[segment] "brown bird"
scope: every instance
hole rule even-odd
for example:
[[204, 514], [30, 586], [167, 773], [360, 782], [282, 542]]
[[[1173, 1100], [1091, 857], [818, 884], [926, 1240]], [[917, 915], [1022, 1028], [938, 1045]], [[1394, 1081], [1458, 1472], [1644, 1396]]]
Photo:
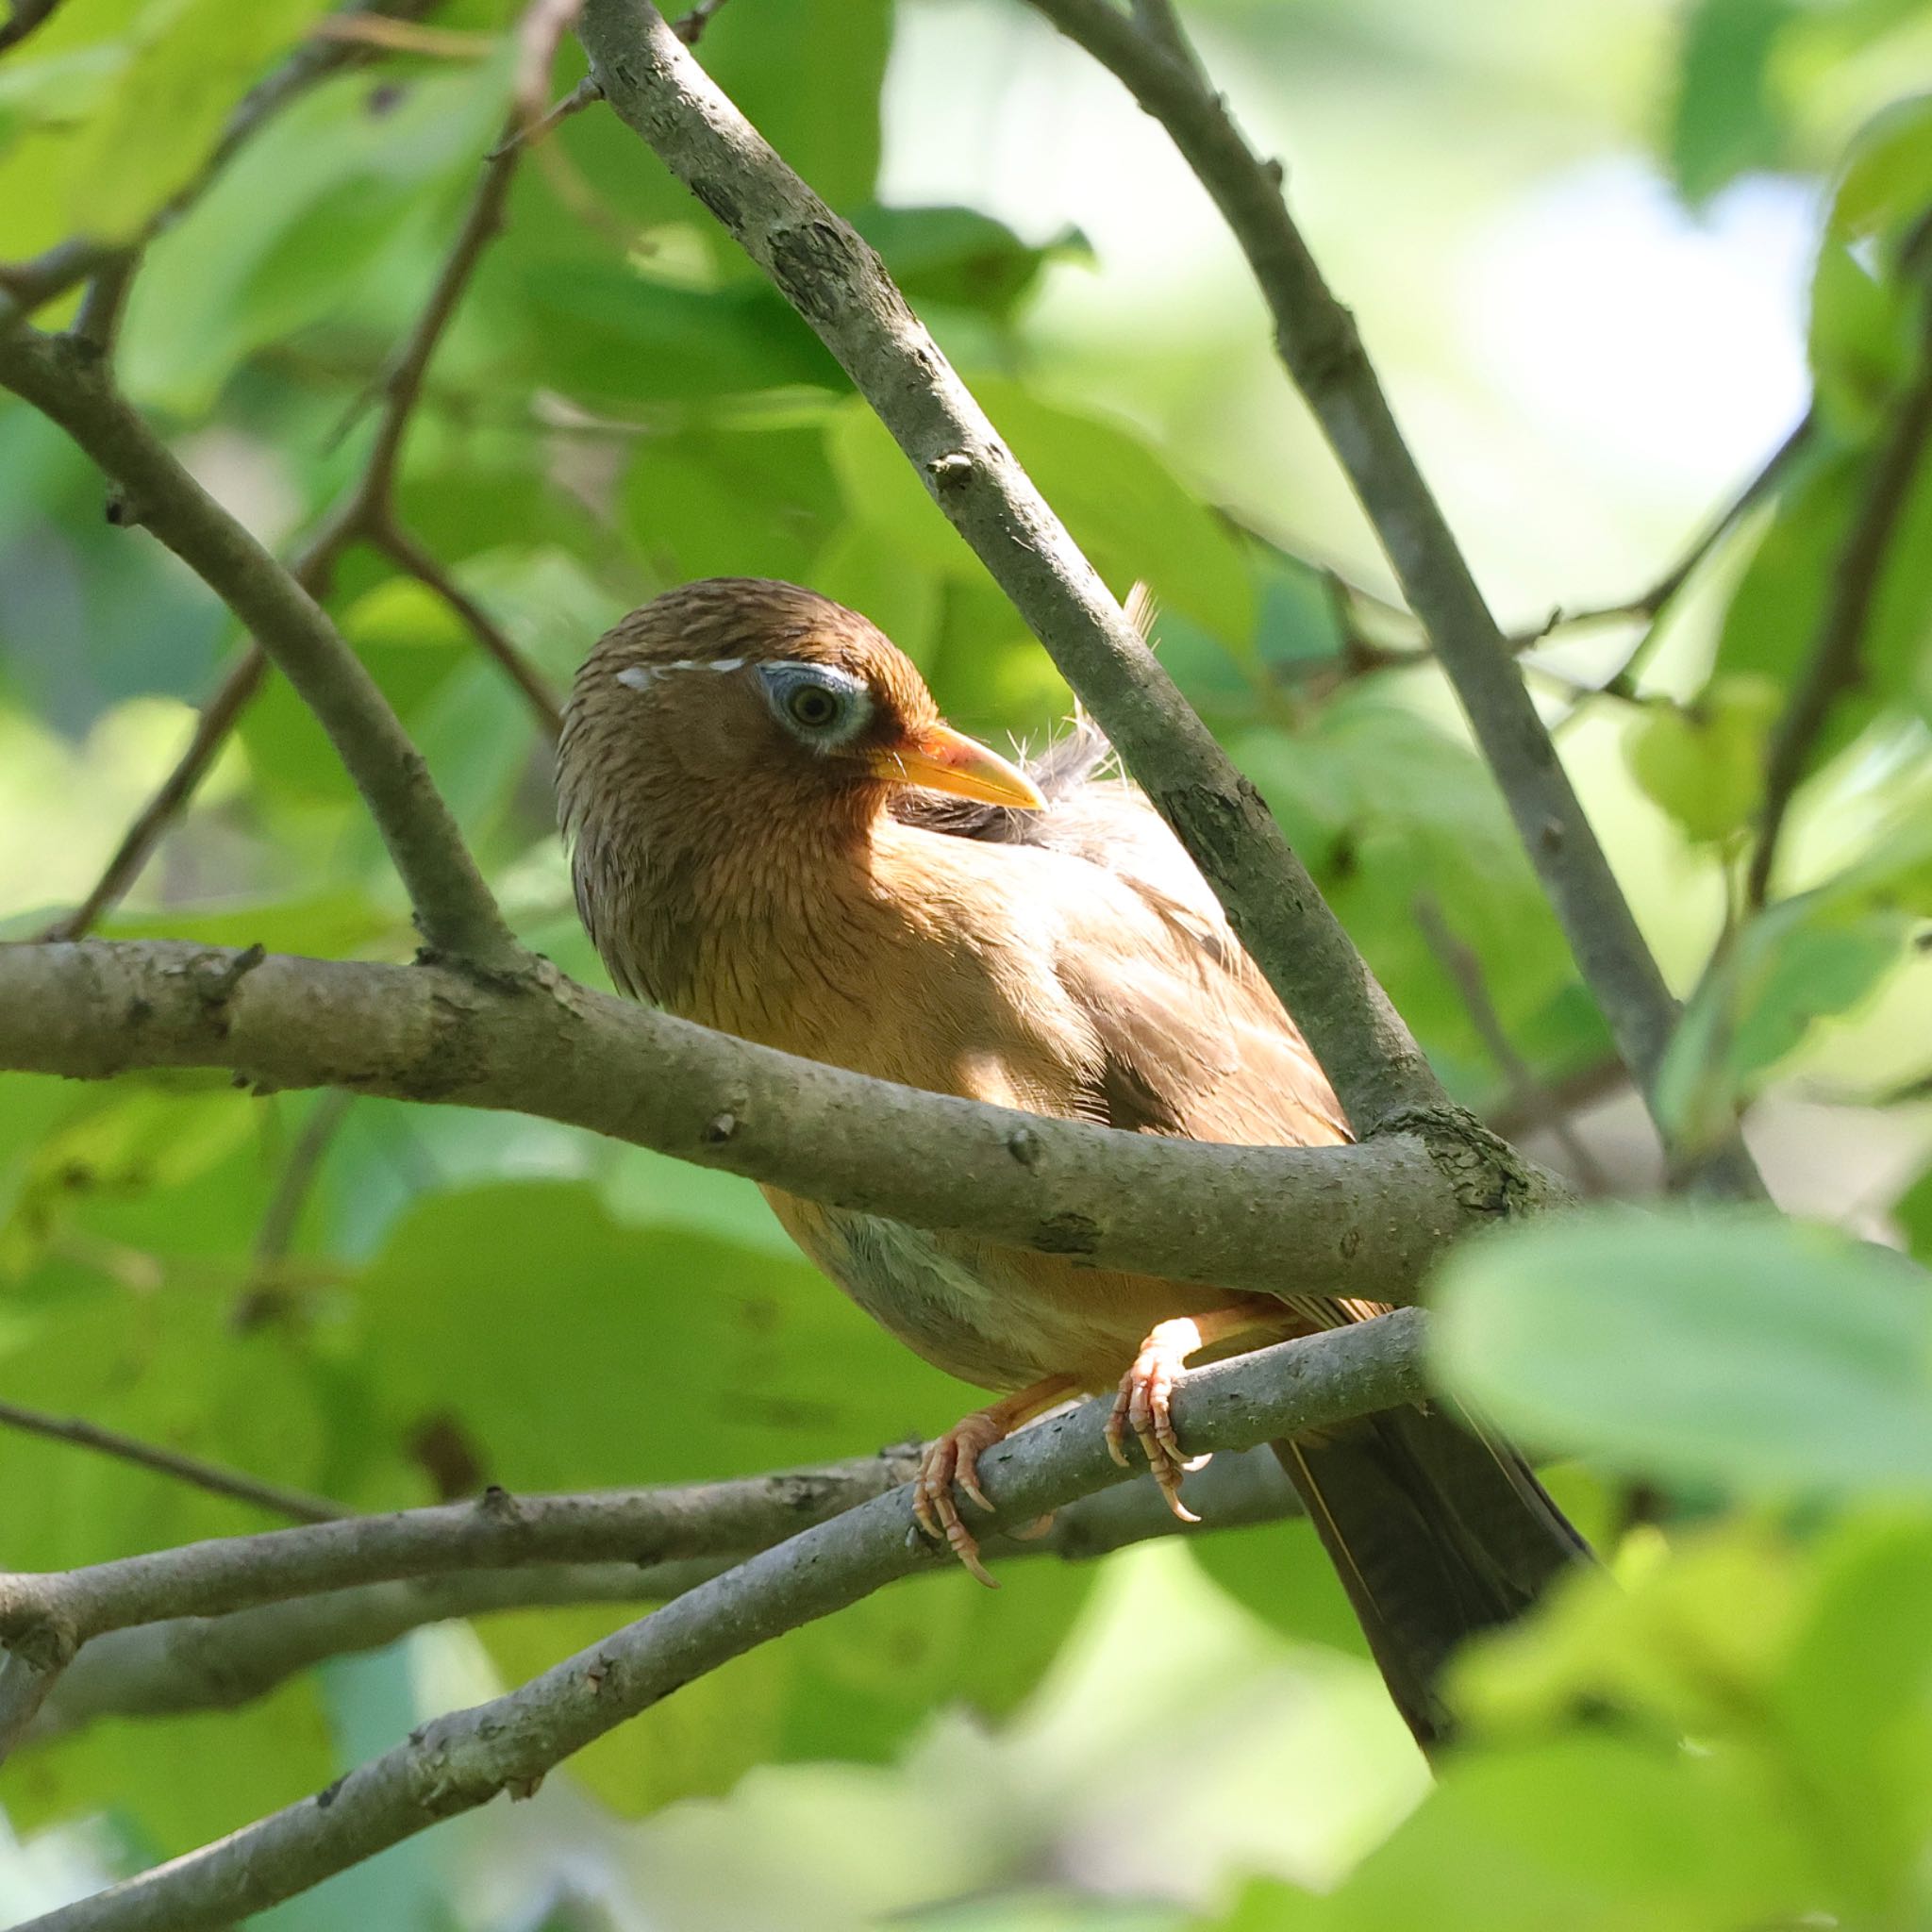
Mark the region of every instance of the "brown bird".
[[[945, 724], [912, 663], [866, 619], [799, 587], [732, 578], [686, 585], [632, 613], [598, 641], [576, 675], [559, 750], [559, 797], [581, 916], [618, 986], [682, 1016], [777, 1048], [908, 1086], [1142, 1132], [1242, 1143], [1325, 1144], [1351, 1138], [1342, 1109], [1295, 1024], [1239, 944], [1206, 882], [1138, 791], [1099, 775], [1107, 741], [1083, 723], [1025, 772]], [[1374, 1304], [1247, 1294], [1104, 1269], [822, 1206], [765, 1190], [791, 1238], [863, 1308], [932, 1364], [1004, 1394], [931, 1445], [915, 1491], [920, 1522], [985, 1579], [956, 1491], [981, 1504], [976, 1457], [1015, 1428], [1080, 1393], [1117, 1390], [1109, 1438], [1118, 1457], [1130, 1429], [1177, 1514], [1184, 1460], [1168, 1411], [1174, 1374], [1191, 1356], [1224, 1354], [1379, 1312]], [[1336, 1563], [1398, 1706], [1424, 1744], [1445, 1734], [1438, 1671], [1463, 1636], [1517, 1616], [1584, 1546], [1518, 1456], [1431, 1405], [1274, 1445]]]

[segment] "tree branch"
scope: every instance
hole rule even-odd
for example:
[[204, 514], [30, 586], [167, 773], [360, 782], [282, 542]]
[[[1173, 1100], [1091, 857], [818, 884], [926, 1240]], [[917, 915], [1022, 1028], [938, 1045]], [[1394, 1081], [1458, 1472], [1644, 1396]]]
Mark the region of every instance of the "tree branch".
[[561, 731], [561, 712], [556, 694], [507, 634], [443, 565], [411, 535], [391, 520], [371, 534], [372, 545], [401, 571], [431, 591], [469, 629], [477, 645], [503, 669], [525, 697], [534, 720], [548, 741], [554, 743]]
[[105, 1427], [76, 1417], [61, 1417], [0, 1400], [0, 1425], [82, 1447], [171, 1477], [190, 1486], [301, 1522], [323, 1523], [341, 1519], [349, 1513], [328, 1499], [274, 1483]]
[[24, 332], [0, 341], [0, 382], [58, 424], [126, 492], [131, 519], [143, 523], [227, 604], [287, 676], [323, 726], [381, 831], [430, 947], [490, 974], [522, 973], [527, 958], [511, 936], [420, 755], [372, 677], [302, 586], [198, 483], [110, 385], [100, 358], [82, 343]]
[[1564, 1107], [1544, 1088], [1536, 1072], [1517, 1049], [1491, 996], [1479, 957], [1451, 925], [1434, 895], [1424, 891], [1416, 898], [1411, 908], [1418, 929], [1446, 976], [1456, 988], [1474, 1028], [1505, 1082], [1511, 1117], [1522, 1122], [1524, 1130], [1539, 1129], [1548, 1133], [1560, 1149], [1577, 1186], [1588, 1195], [1600, 1196], [1611, 1191], [1608, 1178], [1571, 1122]]
[[302, 1214], [321, 1168], [357, 1096], [342, 1089], [325, 1089], [309, 1111], [284, 1163], [257, 1234], [252, 1257], [257, 1297], [280, 1269], [292, 1246]]
[[[909, 1491], [902, 1487], [763, 1552], [500, 1698], [427, 1723], [407, 1741], [316, 1795], [142, 1875], [31, 1923], [41, 1932], [179, 1932], [231, 1924], [505, 1790], [527, 1790], [573, 1752], [699, 1676], [777, 1635], [837, 1610], [894, 1580], [947, 1561], [925, 1540], [910, 1536]], [[1185, 1377], [1176, 1393], [1176, 1422], [1190, 1452], [1242, 1448], [1420, 1398], [1421, 1314], [1409, 1309], [1209, 1367]], [[990, 1453], [980, 1466], [996, 1507], [990, 1526], [1019, 1524], [1123, 1479], [1104, 1442], [1106, 1400], [1023, 1431]]]
[[1926, 321], [1916, 378], [1900, 402], [1872, 463], [1863, 497], [1835, 565], [1810, 655], [1774, 732], [1767, 756], [1764, 796], [1744, 887], [1745, 907], [1759, 910], [1766, 901], [1789, 809], [1837, 698], [1857, 687], [1864, 675], [1861, 647], [1890, 549], [1932, 432], [1932, 296], [1926, 296]]
[[[68, 1734], [101, 1717], [164, 1714], [240, 1706], [263, 1695], [298, 1672], [329, 1657], [377, 1648], [427, 1624], [498, 1611], [603, 1602], [639, 1604], [666, 1602], [819, 1517], [785, 1503], [758, 1540], [729, 1553], [641, 1564], [627, 1560], [476, 1569], [330, 1591], [217, 1616], [171, 1619], [106, 1634], [82, 1648], [58, 1683], [31, 1734], [34, 1739]], [[1079, 1500], [1055, 1514], [1051, 1527], [1040, 1537], [997, 1539], [987, 1547], [998, 1563], [1044, 1556], [1082, 1562], [1139, 1541], [1178, 1534], [1193, 1536], [1279, 1520], [1298, 1511], [1299, 1502], [1271, 1453], [1258, 1450], [1221, 1456], [1189, 1479], [1189, 1498], [1204, 1518], [1200, 1525], [1183, 1524], [1147, 1477]], [[910, 1457], [901, 1456], [847, 1465], [868, 1496], [898, 1484], [911, 1473]], [[524, 1499], [525, 1512], [542, 1507], [543, 1499]], [[855, 1490], [840, 1507], [860, 1500]]]
[[[560, 725], [557, 699], [512, 642], [425, 549], [400, 526], [394, 509], [394, 486], [403, 447], [428, 368], [489, 242], [498, 231], [518, 157], [507, 145], [493, 152], [420, 314], [377, 386], [383, 400], [372, 443], [358, 479], [289, 566], [297, 584], [319, 602], [343, 552], [365, 541], [446, 602], [524, 692], [540, 725], [554, 741]], [[262, 682], [269, 659], [252, 639], [201, 713], [192, 739], [163, 783], [137, 816], [97, 882], [75, 910], [44, 930], [48, 939], [78, 939], [128, 891], [164, 833], [187, 805]], [[558, 0], [532, 0], [520, 25], [519, 96], [508, 121], [512, 130], [523, 125], [528, 92], [541, 87], [575, 7]], [[111, 351], [115, 323], [136, 263], [135, 250], [109, 258], [96, 276], [72, 335], [105, 358]], [[307, 74], [315, 58], [308, 49], [295, 58]], [[286, 82], [272, 97], [275, 106], [291, 97]], [[375, 18], [425, 10], [396, 6]], [[252, 130], [266, 116], [265, 105], [246, 123]], [[212, 166], [195, 185], [197, 194], [212, 175]], [[225, 152], [240, 144], [231, 130]]]
[[[1250, 149], [1220, 96], [1179, 43], [1153, 38], [1107, 0], [1031, 0], [1039, 11], [1116, 75], [1168, 134], [1220, 209], [1248, 260], [1272, 316], [1279, 355], [1325, 433], [1461, 703], [1579, 966], [1641, 1087], [1650, 1095], [1676, 1021], [1677, 1008], [1565, 773], [1500, 631], [1396, 424], [1351, 316], [1331, 293], [1283, 199], [1280, 165], [1264, 162]], [[1717, 1156], [1725, 1191], [1761, 1195], [1763, 1187], [1740, 1141]]]
[[1362, 1145], [1310, 1148], [1250, 1147], [1141, 1135], [916, 1091], [778, 1053], [574, 984], [542, 964], [530, 980], [503, 986], [439, 966], [325, 961], [162, 941], [0, 944], [0, 1068], [96, 1079], [138, 1067], [219, 1066], [259, 1089], [325, 1087], [545, 1116], [835, 1206], [1224, 1290], [1381, 1298], [1404, 1297], [1449, 1241], [1501, 1215], [1555, 1204], [1561, 1189], [1470, 1123], [1462, 1141], [1395, 1131]]
[[12, 0], [9, 16], [5, 23], [0, 23], [0, 52], [4, 52], [18, 44], [51, 17], [62, 0]]
[[875, 253], [796, 175], [716, 88], [648, 0], [587, 0], [578, 30], [606, 99], [727, 229], [824, 342], [914, 465], [930, 492], [1042, 642], [1213, 885], [1247, 948], [1297, 1018], [1357, 1126], [1366, 1136], [1393, 1115], [1448, 1105], [1425, 1059], [1250, 784], [1239, 774], [1134, 629], [893, 285]]

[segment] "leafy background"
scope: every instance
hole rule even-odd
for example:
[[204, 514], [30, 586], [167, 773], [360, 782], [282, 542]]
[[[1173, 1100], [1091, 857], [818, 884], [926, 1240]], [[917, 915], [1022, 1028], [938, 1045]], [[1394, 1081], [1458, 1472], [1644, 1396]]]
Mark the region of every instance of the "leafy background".
[[[1443, 1372], [1541, 1446], [1608, 1562], [1531, 1625], [1470, 1658], [1459, 1688], [1473, 1740], [1429, 1790], [1303, 1526], [1235, 1532], [1073, 1567], [1016, 1564], [997, 1597], [957, 1576], [920, 1581], [744, 1658], [597, 1745], [527, 1804], [456, 1822], [265, 1917], [278, 1927], [511, 1927], [1382, 1928], [1683, 1927], [1932, 1922], [1932, 1341], [1922, 1286], [1894, 1258], [1821, 1228], [1610, 1207], [1457, 1256], [1441, 1280]], [[1247, 122], [1274, 150], [1490, 591], [1513, 626], [1641, 597], [1808, 408], [1808, 436], [1643, 637], [1643, 612], [1554, 629], [1525, 659], [1642, 920], [1690, 1007], [1668, 1091], [1692, 1138], [1740, 1102], [1783, 1201], [1932, 1258], [1932, 983], [1921, 943], [1932, 904], [1932, 468], [1923, 469], [1887, 566], [1859, 684], [1837, 708], [1787, 841], [1787, 899], [1726, 932], [1770, 731], [1810, 647], [1840, 544], [1924, 335], [1907, 244], [1932, 194], [1932, 19], [1912, 0], [1202, 1], [1184, 8]], [[1524, 1083], [1486, 1043], [1425, 914], [1467, 950], [1534, 1085], [1574, 1095], [1593, 1181], [1624, 1196], [1654, 1189], [1657, 1156], [1444, 688], [1396, 615], [1372, 542], [1278, 376], [1236, 258], [1153, 127], [1029, 14], [986, 0], [733, 0], [706, 33], [702, 58], [793, 163], [874, 240], [1110, 583], [1152, 582], [1167, 661], [1260, 786], [1457, 1094], [1520, 1130]], [[855, 1454], [938, 1428], [972, 1398], [885, 1341], [789, 1253], [749, 1188], [544, 1124], [358, 1100], [338, 1124], [285, 1251], [260, 1234], [318, 1101], [172, 1076], [87, 1090], [9, 1076], [0, 1112], [0, 1391], [373, 1508], [492, 1480], [525, 1490], [722, 1475]], [[1039, 739], [1069, 696], [811, 337], [612, 118], [589, 112], [529, 165], [429, 379], [400, 479], [405, 519], [557, 685], [605, 623], [671, 581], [722, 571], [795, 577], [867, 610], [913, 653], [959, 723]], [[508, 7], [449, 0], [441, 55], [388, 55], [299, 100], [148, 254], [125, 324], [122, 374], [198, 473], [266, 539], [291, 544], [356, 474], [369, 387], [426, 291], [508, 100]], [[100, 480], [36, 415], [0, 410], [0, 932], [29, 935], [79, 896], [239, 643], [216, 605], [148, 541], [102, 522]], [[328, 1665], [238, 1713], [96, 1724], [8, 1767], [0, 1907], [22, 1916], [311, 1790], [438, 1709], [521, 1678], [614, 1622], [603, 1607], [494, 1618]], [[0, 257], [130, 231], [196, 167], [241, 92], [313, 27], [320, 0], [73, 0], [0, 69]], [[274, 680], [109, 930], [391, 958], [411, 943], [397, 887], [319, 731]], [[364, 549], [340, 569], [329, 606], [417, 737], [525, 938], [599, 984], [551, 830], [547, 763], [520, 700], [430, 594]], [[68, 1448], [0, 1435], [0, 1561], [42, 1569], [261, 1525], [256, 1513]]]

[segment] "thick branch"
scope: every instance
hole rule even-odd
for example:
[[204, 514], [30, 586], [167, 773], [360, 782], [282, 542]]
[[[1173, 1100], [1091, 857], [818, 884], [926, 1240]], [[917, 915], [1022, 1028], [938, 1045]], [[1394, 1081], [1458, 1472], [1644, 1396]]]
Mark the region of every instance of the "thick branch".
[[125, 491], [130, 511], [206, 581], [253, 634], [316, 715], [374, 816], [408, 889], [429, 946], [491, 973], [516, 974], [525, 963], [423, 760], [380, 691], [325, 614], [290, 574], [197, 482], [110, 385], [99, 357], [85, 344], [27, 334], [0, 341], [0, 381], [54, 420]]
[[1252, 787], [1238, 774], [1139, 636], [899, 293], [874, 252], [799, 179], [705, 75], [648, 0], [587, 0], [578, 30], [606, 99], [728, 230], [825, 343], [919, 472], [928, 490], [1034, 630], [1214, 886], [1248, 949], [1298, 1019], [1360, 1132], [1368, 1134], [1391, 1113], [1446, 1104], [1427, 1063]]
[[[777, 1635], [847, 1606], [895, 1579], [948, 1560], [909, 1534], [909, 1493], [901, 1488], [762, 1553], [495, 1701], [439, 1719], [320, 1794], [109, 1890], [31, 1922], [42, 1932], [176, 1932], [231, 1924], [507, 1789], [528, 1789], [573, 1752], [699, 1676]], [[1196, 1372], [1177, 1391], [1176, 1414], [1183, 1444], [1191, 1451], [1241, 1448], [1420, 1398], [1421, 1315], [1409, 1309]], [[1023, 1432], [989, 1454], [980, 1467], [996, 1506], [991, 1527], [1018, 1525], [1123, 1478], [1103, 1440], [1108, 1403], [1097, 1402]]]
[[[1257, 157], [1196, 63], [1174, 43], [1151, 36], [1106, 0], [1031, 0], [1040, 12], [1112, 71], [1163, 126], [1216, 204], [1248, 259], [1272, 317], [1280, 356], [1324, 431], [1374, 526], [1406, 596], [1459, 697], [1580, 968], [1639, 1086], [1650, 1093], [1674, 1027], [1677, 1009], [1469, 567], [1401, 433], [1349, 312], [1333, 296], [1283, 200], [1280, 168]], [[1722, 1157], [1727, 1190], [1761, 1194], [1761, 1184], [1740, 1142]]]
[[750, 1177], [805, 1197], [934, 1228], [1232, 1290], [1402, 1298], [1450, 1240], [1505, 1211], [1550, 1204], [1555, 1185], [1491, 1145], [1393, 1133], [1357, 1147], [1245, 1147], [1137, 1135], [914, 1091], [775, 1052], [579, 987], [544, 969], [541, 984], [503, 988], [438, 967], [321, 961], [173, 942], [0, 945], [0, 1068], [95, 1078], [143, 1066], [219, 1066], [266, 1089], [320, 1086], [540, 1115]]
[[[173, 1619], [107, 1634], [83, 1647], [56, 1686], [31, 1736], [63, 1735], [103, 1716], [155, 1715], [243, 1705], [325, 1658], [377, 1648], [426, 1624], [505, 1610], [604, 1602], [642, 1605], [668, 1601], [803, 1525], [807, 1513], [781, 1504], [766, 1535], [727, 1556], [685, 1557], [640, 1566], [635, 1560], [467, 1570], [444, 1575], [362, 1585], [221, 1615]], [[1080, 1562], [1145, 1540], [1175, 1534], [1197, 1535], [1274, 1521], [1296, 1512], [1299, 1503], [1273, 1456], [1261, 1450], [1220, 1456], [1190, 1479], [1188, 1496], [1204, 1520], [1193, 1527], [1175, 1519], [1153, 1482], [1144, 1478], [1079, 1500], [1055, 1515], [1051, 1527], [1039, 1537], [996, 1539], [987, 1549], [996, 1566], [1042, 1555]], [[877, 1458], [850, 1468], [872, 1477], [861, 1492], [874, 1495], [904, 1479], [910, 1464]], [[543, 1499], [520, 1499], [524, 1511], [541, 1507]]]

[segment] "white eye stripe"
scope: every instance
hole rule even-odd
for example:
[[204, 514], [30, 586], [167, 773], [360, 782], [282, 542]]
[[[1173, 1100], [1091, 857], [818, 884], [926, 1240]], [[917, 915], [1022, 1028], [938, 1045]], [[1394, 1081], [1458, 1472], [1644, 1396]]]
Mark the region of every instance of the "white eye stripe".
[[660, 676], [670, 672], [686, 671], [708, 671], [721, 674], [734, 673], [743, 668], [746, 660], [741, 657], [709, 660], [674, 660], [658, 666], [629, 666], [616, 673], [614, 680], [635, 691], [645, 691]]

